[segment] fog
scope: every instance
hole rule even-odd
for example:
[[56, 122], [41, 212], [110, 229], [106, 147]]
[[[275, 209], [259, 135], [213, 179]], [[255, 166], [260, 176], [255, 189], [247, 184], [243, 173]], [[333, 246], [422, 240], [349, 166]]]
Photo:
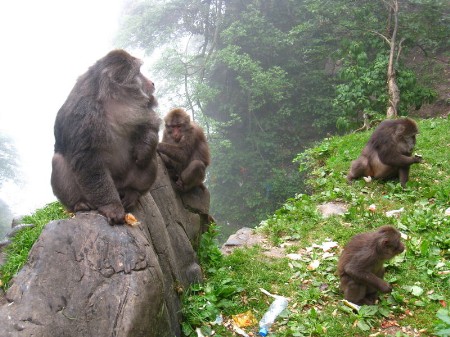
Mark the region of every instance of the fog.
[[23, 173], [23, 186], [8, 182], [0, 187], [0, 198], [7, 203], [14, 216], [28, 214], [50, 202], [56, 200], [52, 193], [50, 185], [51, 161], [54, 141], [53, 126], [57, 111], [63, 103], [79, 75], [85, 72], [87, 68], [113, 48], [113, 38], [117, 31], [122, 0], [70, 0], [60, 1], [44, 0], [38, 1], [26, 0], [24, 1], [4, 1], [0, 3], [0, 34], [2, 49], [0, 60], [2, 67], [2, 75], [0, 79], [1, 106], [0, 113], [0, 133], [9, 135], [13, 140], [18, 151], [19, 168]]

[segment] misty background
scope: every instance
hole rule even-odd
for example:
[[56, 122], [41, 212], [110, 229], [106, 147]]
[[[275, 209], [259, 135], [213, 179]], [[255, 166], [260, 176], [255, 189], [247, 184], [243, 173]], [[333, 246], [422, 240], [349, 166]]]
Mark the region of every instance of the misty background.
[[[0, 34], [3, 48], [0, 57], [3, 67], [1, 84], [2, 104], [0, 111], [0, 234], [13, 216], [30, 213], [55, 199], [50, 188], [50, 168], [53, 149], [53, 125], [56, 114], [79, 76], [114, 47], [123, 47], [133, 55], [144, 59], [143, 73], [156, 83], [159, 115], [176, 106], [184, 107], [205, 130], [212, 153], [212, 163], [208, 169], [206, 183], [211, 195], [211, 214], [228, 233], [242, 226], [253, 227], [280, 209], [287, 199], [306, 193], [303, 176], [299, 171], [303, 150], [329, 135], [347, 133], [362, 128], [364, 115], [375, 125], [386, 117], [386, 109], [390, 100], [386, 84], [386, 76], [392, 43], [394, 47], [396, 79], [400, 94], [397, 112], [399, 116], [425, 117], [448, 114], [450, 71], [449, 66], [450, 2], [442, 0], [361, 0], [357, 2], [346, 0], [226, 0], [114, 0], [50, 1], [1, 2], [0, 7]], [[328, 152], [324, 147], [316, 155]], [[320, 178], [325, 182], [328, 171]], [[397, 16], [398, 30], [394, 28]]]
[[36, 1], [4, 1], [0, 3], [0, 38], [2, 49], [0, 60], [2, 67], [0, 87], [2, 105], [0, 109], [0, 169], [4, 168], [8, 171], [0, 179], [0, 239], [10, 225], [13, 217], [28, 214], [56, 199], [53, 195], [50, 184], [51, 162], [54, 142], [53, 126], [57, 111], [63, 103], [78, 77], [87, 70], [89, 66], [112, 49], [113, 39], [118, 29], [122, 0], [90, 0], [62, 1], [50, 0]]

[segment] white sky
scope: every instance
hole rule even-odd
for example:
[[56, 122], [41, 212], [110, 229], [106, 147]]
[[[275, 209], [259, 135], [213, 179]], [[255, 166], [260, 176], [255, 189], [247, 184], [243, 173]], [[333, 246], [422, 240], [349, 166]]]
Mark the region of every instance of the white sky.
[[0, 197], [9, 204], [15, 215], [27, 214], [51, 201], [56, 200], [52, 193], [50, 185], [51, 159], [53, 152], [53, 126], [57, 111], [66, 99], [78, 76], [85, 72], [87, 68], [113, 48], [112, 40], [118, 28], [118, 23], [122, 0], [5, 0], [0, 2], [0, 41], [1, 45], [0, 58], [0, 132], [10, 134], [15, 139], [26, 181], [25, 187], [20, 188], [14, 185], [8, 185], [0, 189]]

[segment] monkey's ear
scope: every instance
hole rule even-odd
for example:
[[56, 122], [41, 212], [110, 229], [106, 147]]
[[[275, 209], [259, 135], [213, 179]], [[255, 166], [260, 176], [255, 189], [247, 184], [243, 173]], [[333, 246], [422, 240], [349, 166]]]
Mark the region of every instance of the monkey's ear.
[[391, 243], [389, 239], [387, 238], [383, 238], [385, 239], [382, 239], [380, 243], [381, 243], [382, 249], [389, 249], [387, 248], [391, 247]]

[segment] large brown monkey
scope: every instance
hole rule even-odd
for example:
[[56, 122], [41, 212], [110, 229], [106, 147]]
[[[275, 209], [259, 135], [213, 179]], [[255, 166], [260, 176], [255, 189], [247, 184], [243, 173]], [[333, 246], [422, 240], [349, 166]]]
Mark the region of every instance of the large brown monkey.
[[202, 184], [205, 178], [206, 168], [210, 163], [210, 151], [203, 130], [196, 124], [190, 120], [190, 116], [181, 107], [170, 111], [164, 118], [165, 123], [165, 127], [162, 140], [158, 145], [157, 149], [167, 168], [171, 177], [180, 191], [188, 191], [197, 186], [204, 187]]
[[411, 119], [407, 118], [394, 120], [385, 120], [374, 131], [358, 159], [352, 162], [350, 170], [347, 176], [348, 181], [365, 176], [381, 179], [399, 178], [401, 184], [404, 188], [409, 176], [410, 165], [421, 162], [422, 158], [418, 156], [411, 156], [416, 142], [416, 134], [418, 134], [417, 124]]
[[383, 264], [387, 260], [404, 251], [404, 245], [400, 240], [402, 235], [393, 226], [383, 226], [374, 232], [368, 232], [359, 234], [353, 237], [345, 247], [338, 261], [338, 274], [340, 278], [340, 288], [344, 293], [344, 298], [349, 301], [360, 305], [365, 304], [369, 305], [374, 303], [378, 297], [377, 292], [380, 291], [384, 293], [389, 293], [392, 289], [390, 284], [383, 280], [385, 270]]
[[55, 152], [53, 157], [51, 182], [54, 194], [71, 212], [96, 210], [107, 218], [110, 224], [124, 224], [125, 212], [134, 206], [141, 195], [149, 190], [155, 179], [157, 170], [156, 151], [160, 121], [153, 109], [156, 104], [156, 100], [153, 95], [155, 85], [140, 73], [142, 62], [123, 50], [113, 50], [90, 67], [86, 73], [80, 76], [66, 101], [60, 109], [57, 115], [54, 128], [55, 138]]

